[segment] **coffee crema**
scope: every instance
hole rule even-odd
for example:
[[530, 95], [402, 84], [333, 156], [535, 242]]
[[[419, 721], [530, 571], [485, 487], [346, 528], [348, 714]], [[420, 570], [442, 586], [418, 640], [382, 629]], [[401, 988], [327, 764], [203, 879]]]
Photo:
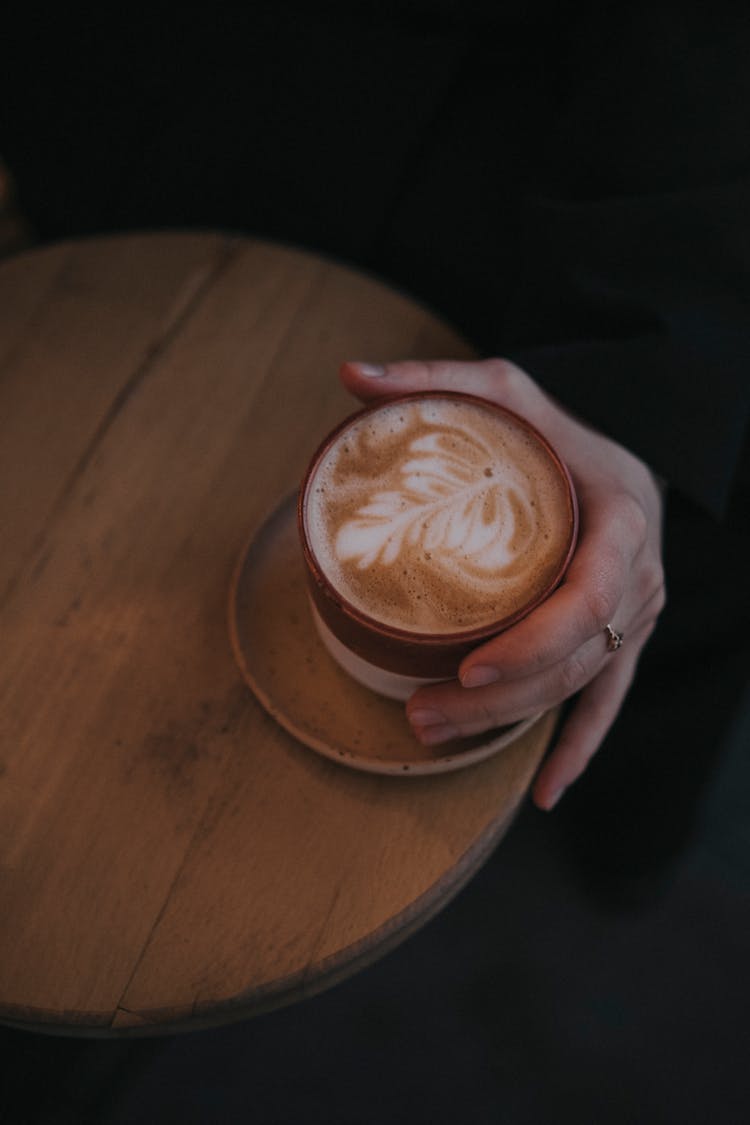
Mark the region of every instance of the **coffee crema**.
[[448, 635], [483, 627], [517, 614], [548, 590], [569, 551], [571, 531], [570, 504], [566, 480], [545, 444], [515, 416], [480, 402], [433, 395], [419, 400], [392, 400], [354, 420], [338, 433], [308, 479], [304, 517], [307, 536], [318, 566], [339, 595], [360, 612], [385, 625], [414, 633]]

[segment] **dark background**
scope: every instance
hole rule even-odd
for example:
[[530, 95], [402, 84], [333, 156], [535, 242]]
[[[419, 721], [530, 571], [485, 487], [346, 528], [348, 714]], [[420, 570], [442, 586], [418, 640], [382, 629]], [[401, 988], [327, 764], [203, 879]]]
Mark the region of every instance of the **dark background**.
[[[527, 807], [494, 858], [445, 913], [379, 965], [321, 997], [235, 1027], [170, 1039], [127, 1043], [53, 1039], [0, 1028], [0, 1122], [332, 1122], [483, 1122], [732, 1123], [745, 1120], [750, 868], [748, 726], [741, 703], [747, 671], [747, 472], [737, 471], [747, 381], [747, 225], [748, 119], [748, 24], [722, 3], [703, 13], [635, 4], [605, 21], [595, 5], [508, 8], [490, 3], [249, 3], [237, 14], [120, 14], [30, 11], [0, 46], [0, 153], [15, 178], [22, 233], [9, 246], [128, 229], [219, 228], [301, 244], [370, 270], [432, 305], [486, 352], [511, 352], [577, 410], [634, 447], [670, 480], [667, 545], [670, 603], [618, 726], [588, 772], [551, 817]], [[651, 390], [657, 370], [668, 388], [656, 410]], [[723, 411], [717, 408], [716, 373], [724, 374]]]
[[747, 942], [750, 895], [747, 768], [738, 755], [724, 770], [705, 810], [698, 836], [668, 887], [654, 899], [614, 910], [596, 903], [569, 859], [552, 820], [528, 807], [496, 854], [452, 905], [398, 950], [354, 979], [302, 1004], [226, 1028], [155, 1041], [123, 1042], [55, 1040], [0, 1028], [3, 1079], [0, 1122], [66, 1125], [208, 1125], [252, 1122], [261, 1125], [404, 1125], [415, 1122], [433, 1125], [538, 1125], [549, 1122], [668, 1125], [743, 1125], [747, 1118]]

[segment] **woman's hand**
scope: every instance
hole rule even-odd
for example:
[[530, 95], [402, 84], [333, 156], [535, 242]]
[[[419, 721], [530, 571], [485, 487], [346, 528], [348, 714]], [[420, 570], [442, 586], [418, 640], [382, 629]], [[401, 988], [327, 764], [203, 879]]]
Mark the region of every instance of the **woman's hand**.
[[[551, 809], [567, 787], [581, 774], [615, 720], [632, 681], [640, 654], [666, 601], [661, 556], [661, 498], [659, 486], [647, 466], [626, 449], [573, 419], [516, 366], [501, 359], [479, 362], [400, 362], [381, 367], [348, 362], [340, 373], [346, 387], [363, 400], [419, 390], [451, 389], [474, 394], [512, 409], [529, 420], [550, 440], [567, 464], [575, 483], [580, 509], [579, 544], [563, 584], [523, 621], [471, 652], [461, 663], [458, 680], [419, 689], [407, 703], [407, 716], [418, 738], [429, 746], [523, 719], [579, 694], [554, 747], [536, 777], [532, 795], [539, 808]], [[625, 637], [621, 650], [609, 652], [607, 625]]]

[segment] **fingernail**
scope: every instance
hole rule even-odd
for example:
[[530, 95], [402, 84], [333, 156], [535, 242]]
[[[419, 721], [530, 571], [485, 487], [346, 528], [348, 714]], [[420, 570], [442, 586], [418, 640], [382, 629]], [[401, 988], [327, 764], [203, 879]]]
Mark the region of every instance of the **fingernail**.
[[446, 719], [445, 715], [437, 710], [425, 709], [413, 709], [408, 715], [409, 720], [412, 724], [420, 726], [431, 726], [445, 723]]
[[384, 366], [375, 364], [357, 362], [353, 362], [352, 366], [356, 367], [359, 373], [365, 377], [372, 378], [382, 377], [386, 374], [386, 370]]
[[461, 677], [461, 682], [463, 687], [472, 688], [484, 686], [497, 682], [499, 678], [499, 674], [496, 668], [489, 666], [480, 666], [472, 666]]

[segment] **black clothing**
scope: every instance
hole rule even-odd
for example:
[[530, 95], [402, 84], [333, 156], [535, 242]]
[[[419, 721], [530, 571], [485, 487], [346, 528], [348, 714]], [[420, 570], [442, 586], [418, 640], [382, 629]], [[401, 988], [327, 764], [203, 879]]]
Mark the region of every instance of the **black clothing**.
[[514, 354], [566, 403], [639, 454], [673, 485], [716, 512], [726, 501], [747, 418], [750, 347], [750, 12], [735, 3], [703, 6], [631, 4], [614, 16], [601, 5], [548, 13], [533, 3], [518, 14], [494, 3], [256, 2], [240, 13], [213, 18], [183, 12], [173, 28], [128, 11], [117, 28], [57, 15], [4, 47], [0, 147], [19, 180], [21, 199], [43, 238], [133, 227], [227, 226], [301, 243], [375, 270], [433, 304], [487, 353]]
[[444, 314], [485, 353], [511, 356], [577, 414], [632, 449], [669, 483], [666, 550], [670, 603], [644, 659], [639, 679], [609, 740], [567, 802], [580, 835], [588, 818], [588, 851], [606, 839], [627, 864], [639, 842], [646, 857], [679, 846], [747, 675], [749, 553], [746, 498], [738, 472], [748, 412], [750, 337], [750, 11], [721, 1], [707, 6], [629, 4], [614, 15], [605, 5], [547, 7], [444, 0], [427, 3], [291, 3], [275, 0], [209, 16], [183, 10], [174, 25], [161, 26], [126, 9], [118, 29], [57, 15], [16, 41], [0, 68], [1, 152], [17, 176], [22, 203], [43, 239], [146, 226], [230, 228], [306, 245], [380, 274]]

